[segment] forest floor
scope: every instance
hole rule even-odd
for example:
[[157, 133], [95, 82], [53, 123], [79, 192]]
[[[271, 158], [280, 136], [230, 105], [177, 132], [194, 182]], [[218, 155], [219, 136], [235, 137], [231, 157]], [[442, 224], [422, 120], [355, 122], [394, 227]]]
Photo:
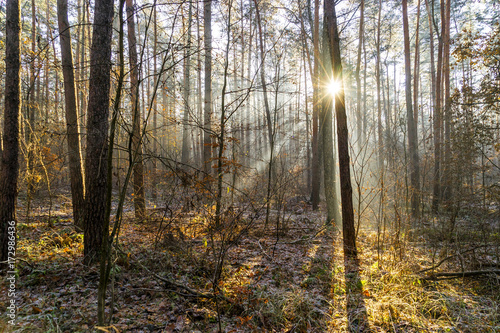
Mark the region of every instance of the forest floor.
[[[149, 222], [135, 223], [130, 211], [124, 220], [119, 240], [121, 252], [116, 255], [116, 265], [112, 272], [112, 285], [108, 291], [107, 313], [113, 308], [111, 325], [99, 331], [108, 332], [217, 332], [219, 319], [224, 332], [344, 332], [349, 331], [370, 332], [500, 332], [500, 281], [495, 274], [445, 280], [433, 280], [420, 271], [431, 266], [442, 258], [422, 241], [422, 237], [396, 237], [389, 231], [379, 234], [369, 229], [361, 229], [357, 238], [360, 262], [359, 277], [344, 271], [341, 237], [334, 229], [322, 227], [321, 214], [309, 210], [286, 213], [286, 232], [277, 237], [274, 225], [265, 227], [262, 217], [256, 218], [227, 251], [221, 275], [217, 303], [213, 290], [214, 262], [221, 243], [209, 238], [202, 218], [193, 212], [176, 212], [175, 220], [158, 217], [157, 210], [152, 210]], [[8, 324], [4, 314], [0, 319], [0, 332], [96, 332], [98, 266], [88, 268], [83, 265], [83, 235], [75, 232], [69, 215], [70, 209], [59, 203], [50, 222], [41, 214], [18, 224], [18, 255], [17, 306], [17, 324], [14, 328]], [[1, 295], [6, 295], [7, 282], [3, 278], [0, 284]], [[2, 296], [0, 308], [5, 315], [7, 300]]]

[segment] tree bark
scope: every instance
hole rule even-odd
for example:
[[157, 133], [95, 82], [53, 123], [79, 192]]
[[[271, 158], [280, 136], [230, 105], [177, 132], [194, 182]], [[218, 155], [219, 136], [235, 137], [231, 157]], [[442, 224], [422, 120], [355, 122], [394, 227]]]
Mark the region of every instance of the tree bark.
[[79, 134], [79, 119], [77, 106], [72, 49], [71, 48], [71, 38], [70, 27], [68, 21], [68, 4], [67, 0], [57, 0], [57, 6], [58, 22], [60, 37], [61, 57], [64, 82], [65, 104], [65, 110], [67, 129], [67, 138], [71, 187], [73, 210], [73, 216], [75, 225], [83, 229], [83, 219], [85, 187], [84, 182], [80, 139]]
[[332, 63], [327, 28], [325, 23], [323, 31], [323, 47], [321, 81], [322, 90], [321, 99], [321, 104], [322, 110], [320, 120], [320, 130], [322, 143], [323, 163], [323, 176], [326, 206], [327, 206], [327, 215], [326, 224], [329, 225], [333, 222], [337, 227], [340, 223], [340, 218], [336, 192], [335, 160], [334, 155], [333, 130], [333, 104], [335, 96], [330, 93], [327, 88], [332, 80], [336, 80], [331, 76], [332, 70]]
[[192, 14], [192, 2], [193, 1], [189, 0], [188, 21], [188, 27], [186, 45], [184, 63], [184, 97], [183, 95], [184, 103], [183, 126], [182, 153], [181, 160], [184, 168], [189, 161], [190, 157], [191, 143], [188, 123], [189, 121], [189, 114], [190, 106], [189, 102], [190, 94], [190, 64], [191, 42]]
[[364, 30], [364, 11], [365, 1], [361, 0], [360, 9], [360, 17], [358, 38], [358, 42], [357, 57], [355, 73], [356, 83], [356, 106], [357, 134], [356, 139], [359, 151], [365, 142], [361, 141], [363, 129], [362, 122], [361, 99], [361, 80], [360, 76], [361, 60]]
[[414, 119], [417, 141], [418, 139], [418, 115], [419, 105], [418, 100], [419, 88], [420, 66], [420, 42], [419, 38], [420, 22], [420, 14], [421, 0], [417, 0], [417, 19], [416, 23], [415, 44], [415, 54], [414, 63], [413, 92], [413, 107]]
[[[443, 48], [443, 41], [442, 34], [437, 36], [439, 41], [438, 46], [438, 51], [437, 70], [436, 79], [435, 110], [433, 120], [434, 150], [434, 166], [432, 212], [437, 213], [441, 199], [441, 135], [442, 121], [441, 98], [442, 78]], [[443, 3], [441, 5], [441, 12], [444, 12]], [[434, 15], [432, 15], [434, 25]], [[442, 25], [442, 33], [444, 28]]]
[[144, 181], [144, 168], [142, 154], [141, 116], [140, 115], [140, 105], [138, 97], [139, 90], [138, 73], [138, 62], [135, 28], [135, 21], [134, 6], [132, 0], [126, 0], [127, 22], [129, 53], [131, 99], [133, 120], [132, 127], [132, 149], [133, 177], [134, 197], [135, 219], [142, 220], [145, 216], [145, 204]]
[[210, 178], [212, 171], [211, 165], [212, 149], [211, 128], [212, 106], [212, 27], [211, 23], [212, 9], [212, 0], [206, 0], [204, 3], [204, 39], [205, 55], [204, 64], [205, 68], [204, 85], [204, 126], [203, 141], [204, 145], [203, 150], [203, 169], [206, 177]]
[[337, 123], [338, 150], [341, 188], [342, 216], [344, 254], [344, 258], [357, 260], [357, 252], [355, 238], [354, 215], [352, 197], [352, 191], [350, 171], [350, 162], [348, 136], [347, 117], [345, 109], [345, 99], [340, 47], [340, 40], [338, 32], [334, 0], [325, 0], [325, 25], [327, 28], [327, 34], [330, 47], [330, 53], [332, 61], [333, 73], [333, 77], [341, 86], [341, 90], [335, 97], [335, 108]]
[[443, 65], [444, 87], [444, 137], [444, 162], [443, 183], [444, 181], [443, 198], [446, 204], [450, 204], [451, 194], [452, 196], [451, 151], [451, 117], [450, 74], [450, 22], [451, 24], [450, 15], [451, 9], [450, 0], [447, 0], [445, 7], [445, 18], [443, 25], [445, 26], [443, 36]]
[[[16, 214], [17, 187], [19, 168], [19, 130], [20, 96], [20, 7], [19, 0], [7, 0], [6, 5], [5, 32], [5, 62], [6, 66], [5, 79], [5, 90], [3, 143], [2, 156], [0, 168], [0, 261], [7, 261], [9, 258], [10, 247], [13, 246], [15, 252], [17, 243], [15, 231], [17, 223]], [[0, 269], [7, 268], [7, 270], [14, 270], [10, 266], [11, 262], [7, 262], [7, 265], [0, 264]]]
[[320, 186], [321, 182], [320, 177], [321, 171], [320, 164], [319, 133], [319, 124], [320, 102], [318, 97], [319, 95], [319, 62], [320, 58], [319, 47], [319, 0], [315, 0], [314, 16], [313, 41], [314, 65], [313, 72], [311, 76], [313, 88], [313, 108], [312, 131], [312, 180], [311, 201], [313, 210], [317, 210], [320, 202]]
[[89, 98], [87, 116], [87, 142], [85, 183], [87, 187], [85, 200], [84, 225], [84, 264], [89, 265], [98, 260], [102, 241], [103, 227], [105, 216], [107, 187], [111, 185], [107, 181], [107, 164], [109, 116], [111, 56], [112, 23], [114, 11], [113, 0], [96, 0], [90, 58]]
[[405, 59], [405, 91], [407, 116], [408, 138], [408, 142], [410, 158], [410, 175], [411, 187], [410, 191], [411, 211], [412, 217], [419, 217], [419, 211], [420, 202], [419, 195], [420, 188], [419, 171], [419, 162], [416, 127], [413, 110], [411, 87], [411, 66], [410, 43], [407, 8], [407, 0], [402, 0], [403, 14], [404, 49]]
[[[157, 142], [159, 141], [158, 132], [158, 124], [157, 120], [158, 116], [156, 82], [155, 85], [155, 90], [153, 93], [153, 147], [152, 170], [151, 169], [152, 190], [152, 198], [155, 204], [157, 199], [157, 161], [158, 155]], [[157, 5], [155, 2], [153, 9], [153, 27], [154, 33], [153, 56], [153, 74], [155, 78], [155, 82], [161, 77], [157, 73], [157, 41], [158, 37], [157, 28], [158, 24], [157, 19]], [[141, 133], [140, 126], [140, 122], [143, 120], [139, 118], [139, 129], [138, 133]], [[141, 164], [145, 165], [142, 159], [142, 154], [141, 156]], [[142, 191], [142, 195], [144, 198], [144, 187]], [[135, 170], [134, 173], [134, 183], [136, 182], [135, 177]], [[141, 183], [141, 178], [136, 181]], [[142, 176], [142, 184], [144, 184], [144, 181]], [[140, 112], [138, 110], [138, 116], [140, 116]], [[137, 173], [141, 172], [137, 169]], [[145, 210], [145, 202], [144, 204], [144, 212]], [[142, 153], [142, 146], [141, 148], [141, 155]], [[137, 109], [140, 110], [139, 106]], [[141, 168], [144, 169], [144, 166]], [[141, 200], [144, 202], [144, 199]], [[137, 94], [138, 96], [138, 89]]]
[[[378, 140], [377, 138], [378, 146], [378, 157], [379, 169], [381, 180], [381, 186], [384, 187], [383, 178], [384, 156], [384, 150], [382, 118], [382, 112], [381, 89], [381, 57], [380, 53], [381, 33], [381, 22], [382, 4], [382, 0], [379, 0], [379, 5], [377, 25], [376, 52], [377, 57], [376, 64], [376, 80], [377, 102], [377, 128]], [[381, 194], [383, 197], [383, 189]]]

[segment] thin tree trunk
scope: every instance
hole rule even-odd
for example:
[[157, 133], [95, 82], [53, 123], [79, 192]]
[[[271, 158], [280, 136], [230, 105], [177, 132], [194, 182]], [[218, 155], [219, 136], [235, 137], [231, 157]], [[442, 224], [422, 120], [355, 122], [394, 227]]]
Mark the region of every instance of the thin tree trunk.
[[267, 228], [270, 209], [271, 183], [272, 183], [274, 155], [274, 135], [273, 124], [271, 119], [270, 108], [268, 98], [267, 90], [267, 86], [265, 78], [265, 56], [263, 34], [259, 6], [256, 0], [254, 0], [256, 12], [256, 17], [258, 29], [259, 36], [260, 56], [261, 60], [260, 69], [260, 74], [264, 100], [266, 120], [267, 120], [268, 137], [270, 149], [270, 154], [268, 174], [268, 179], [266, 201], [266, 220], [265, 224]]
[[5, 30], [5, 88], [4, 93], [5, 99], [3, 141], [2, 157], [0, 167], [0, 262], [7, 261], [5, 265], [0, 264], [0, 270], [13, 271], [15, 267], [15, 263], [9, 259], [9, 252], [15, 252], [17, 244], [16, 229], [17, 222], [16, 213], [17, 188], [19, 169], [19, 141], [20, 91], [20, 17], [20, 5], [19, 0], [7, 0], [6, 5]]
[[[153, 149], [152, 168], [151, 172], [152, 188], [152, 199], [156, 204], [157, 194], [157, 160], [158, 156], [157, 141], [159, 140], [158, 133], [158, 125], [157, 120], [158, 116], [157, 101], [157, 94], [155, 90], [154, 94], [153, 107]], [[157, 17], [157, 5], [155, 4], [153, 8], [154, 41], [153, 48], [153, 74], [156, 80], [160, 79], [157, 73], [157, 34], [157, 24], [158, 26]], [[142, 192], [143, 197], [144, 195], [144, 188]], [[139, 119], [139, 127], [140, 125], [141, 119]], [[134, 183], [135, 181], [135, 171], [134, 173]], [[141, 133], [140, 127], [138, 133]], [[139, 106], [137, 110], [140, 110]], [[155, 87], [156, 90], [156, 84]]]
[[182, 153], [181, 160], [183, 166], [181, 167], [185, 168], [187, 163], [189, 162], [190, 156], [191, 145], [189, 133], [190, 128], [188, 123], [189, 121], [189, 115], [190, 105], [189, 101], [190, 97], [190, 64], [191, 42], [192, 14], [192, 2], [193, 1], [189, 0], [188, 21], [188, 26], [186, 46], [185, 50], [184, 67], [184, 97], [183, 95], [184, 103], [183, 126]]
[[221, 110], [219, 126], [221, 131], [218, 138], [217, 174], [217, 195], [216, 199], [215, 222], [216, 227], [219, 227], [221, 222], [222, 202], [222, 186], [224, 173], [223, 166], [223, 159], [225, 147], [226, 115], [226, 100], [225, 102], [226, 95], [228, 76], [229, 60], [230, 38], [231, 31], [229, 28], [231, 25], [231, 17], [232, 1], [230, 1], [229, 6], [227, 34], [226, 46], [224, 58], [224, 63], [223, 82], [221, 98]]
[[344, 257], [349, 260], [357, 260], [357, 252], [355, 238], [354, 216], [350, 170], [350, 165], [348, 135], [347, 118], [345, 108], [345, 101], [343, 77], [340, 50], [340, 40], [337, 27], [337, 23], [334, 0], [325, 0], [325, 25], [327, 28], [327, 33], [330, 49], [333, 71], [333, 77], [341, 86], [341, 90], [335, 97], [335, 106], [337, 125], [338, 148], [341, 190], [342, 212], [343, 239], [344, 247]]
[[361, 60], [364, 30], [364, 9], [365, 1], [361, 0], [360, 11], [360, 18], [359, 27], [358, 42], [357, 57], [355, 74], [356, 82], [356, 106], [357, 134], [356, 139], [359, 150], [363, 146], [364, 142], [362, 142], [362, 134], [361, 134], [363, 130], [362, 125], [361, 97], [361, 81], [360, 74]]
[[445, 7], [445, 19], [443, 23], [445, 27], [443, 35], [443, 65], [444, 87], [444, 144], [444, 166], [443, 179], [444, 185], [443, 194], [443, 198], [448, 205], [452, 194], [451, 157], [451, 107], [450, 84], [450, 17], [451, 7], [450, 0], [447, 0]]
[[314, 68], [311, 76], [313, 88], [313, 109], [312, 132], [312, 182], [311, 201], [313, 210], [318, 210], [320, 199], [320, 186], [321, 182], [320, 177], [321, 170], [320, 165], [319, 132], [319, 124], [320, 102], [318, 97], [319, 95], [319, 59], [320, 55], [319, 50], [319, 0], [315, 0], [313, 38]]
[[[441, 136], [442, 120], [441, 99], [442, 75], [443, 51], [443, 40], [442, 33], [440, 37], [438, 34], [438, 58], [437, 63], [436, 86], [436, 96], [435, 109], [433, 121], [434, 149], [434, 166], [432, 212], [437, 213], [441, 199], [441, 147]], [[443, 5], [441, 5], [441, 11], [444, 11]], [[433, 12], [432, 17], [434, 18]]]
[[322, 61], [323, 68], [321, 74], [322, 93], [321, 98], [321, 102], [322, 110], [320, 120], [320, 130], [322, 142], [323, 164], [323, 173], [325, 197], [327, 208], [327, 214], [326, 225], [334, 224], [338, 226], [340, 223], [340, 217], [337, 200], [336, 189], [335, 162], [334, 154], [333, 131], [333, 104], [335, 96], [331, 95], [327, 88], [334, 78], [331, 76], [333, 65], [331, 61], [331, 56], [327, 26], [325, 23], [323, 31], [323, 63]]
[[432, 17], [432, 13], [429, 6], [429, 1], [425, 0], [426, 9], [428, 16], [429, 31], [430, 39], [429, 45], [430, 57], [430, 64], [431, 84], [430, 97], [431, 95], [430, 104], [431, 104], [430, 111], [431, 116], [434, 114], [434, 110], [436, 99], [435, 95], [436, 93], [436, 72], [435, 68], [434, 45], [434, 37]]
[[[379, 0], [379, 5], [377, 25], [376, 52], [376, 80], [377, 102], [377, 114], [378, 152], [378, 157], [379, 169], [381, 180], [381, 185], [383, 188], [383, 177], [384, 155], [383, 129], [382, 122], [382, 116], [381, 93], [381, 72], [381, 59], [380, 51], [381, 37], [381, 22], [382, 4], [382, 0]], [[382, 189], [381, 193], [382, 197], [384, 192]]]
[[417, 140], [418, 142], [418, 115], [419, 105], [418, 101], [419, 91], [420, 64], [420, 42], [419, 38], [420, 22], [420, 13], [421, 1], [419, 0], [417, 2], [417, 15], [415, 39], [415, 56], [414, 63], [413, 92], [413, 101], [414, 105], [413, 108], [415, 128]]
[[420, 199], [419, 195], [420, 187], [419, 163], [417, 139], [416, 127], [413, 110], [411, 87], [411, 68], [410, 43], [407, 8], [407, 0], [402, 0], [403, 14], [404, 47], [405, 61], [405, 87], [406, 103], [408, 127], [408, 142], [410, 158], [410, 174], [411, 188], [410, 192], [411, 210], [411, 214], [414, 218], [419, 216]]
[[140, 103], [138, 97], [139, 90], [138, 73], [138, 66], [137, 45], [135, 31], [135, 19], [134, 6], [132, 0], [126, 0], [127, 23], [128, 35], [130, 74], [130, 82], [132, 113], [132, 144], [134, 192], [134, 197], [135, 219], [142, 220], [145, 216], [145, 204], [144, 181], [144, 168], [142, 154], [141, 121], [140, 110]]
[[65, 109], [67, 129], [67, 136], [70, 176], [73, 210], [73, 216], [75, 225], [83, 229], [83, 220], [82, 220], [84, 208], [85, 189], [83, 171], [80, 140], [79, 135], [79, 119], [77, 107], [76, 92], [76, 87], [74, 77], [74, 72], [73, 59], [71, 45], [71, 38], [70, 29], [68, 21], [68, 4], [67, 0], [57, 0], [58, 23], [60, 36], [61, 57], [64, 81], [65, 103]]
[[204, 95], [204, 132], [203, 141], [204, 145], [203, 150], [203, 169], [206, 177], [209, 178], [212, 172], [211, 164], [212, 154], [211, 126], [212, 108], [212, 29], [211, 23], [212, 9], [212, 0], [206, 0], [204, 3], [204, 34], [205, 60]]

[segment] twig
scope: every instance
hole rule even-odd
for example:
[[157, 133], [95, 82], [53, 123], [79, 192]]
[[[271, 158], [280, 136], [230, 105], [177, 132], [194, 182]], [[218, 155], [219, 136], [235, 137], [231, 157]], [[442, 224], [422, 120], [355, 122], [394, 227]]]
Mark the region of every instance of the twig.
[[[186, 290], [193, 295], [182, 294], [174, 290], [171, 290], [183, 296], [194, 297], [214, 299], [216, 296], [214, 295], [206, 294], [195, 290], [183, 285], [177, 283], [167, 278], [161, 276], [155, 273], [154, 273], [141, 263], [138, 260], [133, 263], [137, 264], [147, 271], [147, 272], [151, 274], [156, 278], [166, 283], [167, 286], [173, 286], [179, 289]], [[231, 302], [228, 298], [220, 294], [217, 297], [218, 297], [231, 304]], [[118, 252], [125, 253], [117, 247]]]
[[260, 242], [260, 240], [257, 240], [257, 243], [262, 251], [263, 254], [267, 257], [269, 261], [273, 262], [273, 258], [267, 254], [267, 253], [263, 248]]

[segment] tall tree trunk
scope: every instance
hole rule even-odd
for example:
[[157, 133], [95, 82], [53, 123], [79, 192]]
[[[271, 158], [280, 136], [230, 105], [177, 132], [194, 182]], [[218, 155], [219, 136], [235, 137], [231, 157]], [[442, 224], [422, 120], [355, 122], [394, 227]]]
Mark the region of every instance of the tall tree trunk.
[[444, 87], [444, 144], [444, 166], [443, 179], [444, 185], [443, 194], [443, 198], [447, 204], [450, 204], [449, 200], [451, 199], [452, 191], [452, 180], [451, 182], [452, 175], [450, 167], [451, 167], [451, 112], [450, 79], [450, 24], [451, 22], [450, 17], [451, 7], [450, 0], [447, 0], [445, 7], [445, 18], [442, 24], [445, 26], [443, 36], [443, 65]]
[[434, 47], [434, 35], [433, 28], [432, 13], [429, 6], [429, 0], [425, 0], [426, 9], [428, 16], [429, 31], [430, 39], [429, 43], [430, 59], [430, 72], [431, 78], [430, 103], [431, 105], [430, 110], [430, 114], [433, 115], [436, 100], [435, 96], [436, 90], [436, 72], [435, 68]]
[[27, 94], [27, 99], [28, 103], [27, 108], [27, 120], [28, 118], [27, 128], [25, 134], [27, 149], [27, 221], [29, 222], [29, 217], [31, 201], [34, 191], [34, 183], [33, 183], [35, 175], [34, 159], [35, 151], [35, 129], [36, 125], [35, 120], [36, 115], [37, 101], [35, 93], [36, 84], [39, 79], [37, 81], [37, 76], [36, 72], [40, 70], [36, 64], [37, 56], [36, 43], [37, 39], [36, 32], [36, 11], [35, 0], [31, 0], [31, 7], [32, 22], [31, 29], [31, 55], [32, 57], [30, 67], [30, 85]]
[[90, 58], [89, 96], [87, 118], [87, 145], [85, 175], [86, 190], [84, 220], [84, 264], [89, 265], [98, 260], [102, 239], [106, 205], [106, 194], [108, 185], [107, 178], [108, 124], [110, 92], [111, 49], [112, 25], [114, 11], [113, 0], [96, 0]]
[[[438, 46], [438, 51], [437, 70], [436, 79], [435, 110], [433, 120], [434, 151], [434, 168], [432, 209], [433, 213], [437, 213], [441, 199], [441, 136], [442, 120], [441, 99], [442, 77], [443, 49], [443, 41], [442, 34], [437, 36], [439, 41]], [[437, 31], [436, 25], [434, 21], [434, 17], [433, 8], [431, 8], [433, 20], [433, 23]], [[443, 3], [441, 5], [441, 12], [444, 12]], [[442, 28], [442, 33], [444, 30], [444, 25]]]
[[[155, 90], [153, 94], [153, 154], [151, 175], [152, 185], [152, 198], [154, 203], [156, 204], [157, 196], [157, 162], [158, 154], [157, 143], [159, 139], [158, 134], [158, 126], [157, 119], [158, 117], [156, 83], [155, 86]], [[157, 28], [158, 24], [157, 19], [157, 4], [155, 3], [153, 7], [153, 29], [154, 34], [153, 55], [153, 74], [155, 78], [155, 82], [161, 77], [157, 73], [157, 38], [158, 40]], [[139, 121], [139, 125], [140, 127], [141, 118]], [[144, 189], [142, 194], [144, 197]], [[140, 128], [138, 133], [141, 133]], [[140, 115], [139, 111], [137, 115]], [[134, 177], [134, 183], [135, 181], [135, 175]], [[140, 110], [139, 106], [137, 109]]]
[[384, 186], [383, 180], [384, 154], [384, 150], [382, 118], [381, 88], [381, 56], [380, 52], [381, 36], [381, 24], [382, 4], [382, 0], [379, 0], [379, 5], [377, 25], [376, 52], [376, 80], [377, 102], [377, 128], [378, 140], [377, 138], [378, 146], [378, 159], [382, 190], [381, 194], [382, 198], [384, 194], [383, 186]]
[[327, 88], [332, 80], [336, 80], [331, 75], [333, 67], [331, 53], [329, 48], [331, 47], [328, 34], [327, 25], [324, 23], [323, 36], [322, 63], [321, 82], [322, 88], [321, 101], [322, 110], [320, 120], [320, 130], [322, 143], [323, 163], [323, 173], [325, 197], [327, 208], [327, 215], [326, 224], [329, 225], [333, 222], [334, 225], [340, 225], [340, 217], [337, 199], [336, 190], [335, 161], [334, 154], [333, 131], [333, 104], [335, 96], [330, 93]]
[[189, 0], [188, 21], [188, 27], [184, 63], [184, 93], [183, 97], [184, 101], [183, 128], [182, 151], [181, 161], [183, 165], [182, 167], [185, 168], [188, 161], [189, 163], [191, 146], [190, 137], [189, 117], [190, 107], [189, 98], [190, 100], [190, 61], [191, 45], [192, 11], [192, 0]]
[[139, 90], [138, 73], [138, 65], [137, 46], [135, 30], [135, 19], [134, 6], [132, 0], [126, 0], [127, 23], [128, 35], [130, 74], [130, 79], [131, 99], [133, 120], [132, 127], [132, 154], [134, 189], [134, 197], [135, 219], [142, 220], [145, 216], [145, 204], [144, 181], [144, 168], [142, 154], [142, 145], [141, 124], [140, 105], [138, 97]]
[[414, 63], [413, 92], [413, 108], [415, 128], [416, 132], [417, 141], [418, 143], [418, 115], [419, 105], [418, 101], [419, 91], [420, 64], [420, 42], [419, 38], [420, 22], [420, 14], [421, 0], [417, 0], [417, 15], [415, 39], [415, 54]]
[[335, 109], [336, 113], [339, 163], [341, 189], [342, 217], [344, 254], [345, 259], [357, 259], [357, 252], [355, 238], [354, 215], [352, 197], [352, 192], [350, 172], [350, 165], [348, 135], [347, 118], [345, 108], [345, 99], [340, 47], [340, 40], [338, 32], [334, 0], [325, 0], [325, 25], [327, 28], [327, 33], [330, 49], [333, 71], [333, 79], [340, 83], [341, 88], [339, 92], [335, 97]]
[[361, 92], [361, 83], [360, 72], [361, 62], [362, 48], [364, 36], [364, 11], [365, 1], [361, 0], [360, 9], [360, 17], [358, 38], [358, 42], [357, 57], [355, 74], [356, 82], [356, 106], [357, 134], [356, 139], [359, 151], [365, 142], [361, 141], [363, 129], [362, 125]]
[[320, 175], [321, 171], [320, 164], [319, 133], [319, 124], [320, 102], [318, 97], [319, 95], [319, 62], [320, 58], [319, 47], [319, 0], [315, 0], [313, 38], [314, 68], [311, 76], [313, 88], [313, 109], [312, 132], [312, 180], [311, 201], [313, 210], [317, 210], [320, 202]]
[[19, 124], [20, 102], [20, 7], [19, 0], [7, 0], [6, 5], [5, 32], [5, 90], [3, 143], [2, 156], [0, 168], [0, 261], [7, 261], [6, 266], [0, 265], [0, 269], [6, 268], [7, 271], [13, 271], [15, 267], [13, 261], [9, 260], [9, 252], [15, 252], [17, 243], [16, 238], [16, 211], [17, 187], [19, 168]]
[[76, 96], [76, 89], [74, 77], [73, 54], [72, 56], [70, 27], [68, 21], [68, 4], [67, 0], [57, 0], [58, 23], [60, 36], [61, 57], [64, 81], [65, 105], [65, 110], [67, 129], [67, 136], [70, 176], [73, 210], [73, 216], [75, 225], [83, 229], [83, 219], [85, 189], [83, 171], [79, 130], [79, 120]]
[[224, 162], [223, 161], [226, 140], [225, 139], [225, 134], [227, 121], [226, 116], [226, 100], [225, 100], [227, 91], [228, 79], [229, 57], [231, 28], [231, 20], [232, 0], [229, 3], [229, 12], [228, 14], [226, 47], [224, 57], [224, 61], [223, 82], [221, 96], [221, 110], [219, 126], [220, 126], [220, 133], [218, 137], [217, 175], [217, 191], [215, 217], [215, 223], [216, 227], [219, 227], [221, 222], [222, 204], [222, 194], [223, 196], [222, 188], [224, 172], [223, 167]]
[[408, 140], [410, 159], [410, 174], [411, 188], [410, 192], [411, 210], [411, 215], [414, 217], [419, 217], [419, 212], [420, 200], [419, 193], [420, 189], [419, 170], [419, 161], [418, 152], [416, 127], [412, 105], [411, 80], [411, 66], [410, 43], [407, 8], [407, 0], [402, 0], [403, 14], [404, 49], [405, 59], [405, 89], [407, 114], [408, 134]]
[[270, 151], [270, 156], [268, 170], [268, 179], [266, 201], [266, 220], [265, 222], [266, 228], [268, 223], [270, 208], [271, 187], [274, 165], [274, 128], [273, 123], [271, 117], [270, 108], [268, 99], [266, 79], [265, 78], [265, 61], [264, 38], [262, 28], [259, 5], [256, 0], [254, 0], [256, 12], [256, 16], [259, 38], [260, 60], [261, 60], [260, 69], [260, 75], [263, 92], [265, 110], [265, 114], [267, 122], [268, 136]]
[[256, 0], [254, 0], [256, 12], [256, 17], [258, 29], [259, 39], [260, 61], [261, 59], [260, 70], [261, 82], [263, 91], [263, 95], [265, 108], [265, 113], [267, 122], [268, 136], [269, 143], [272, 148], [274, 146], [274, 142], [272, 124], [269, 102], [268, 100], [267, 87], [265, 76], [265, 57], [266, 53], [264, 49], [264, 38], [262, 28], [260, 13], [259, 5]]
[[212, 101], [212, 27], [211, 23], [212, 9], [212, 0], [206, 0], [204, 3], [204, 40], [205, 54], [204, 65], [205, 69], [204, 86], [204, 128], [203, 141], [204, 145], [203, 150], [203, 169], [206, 177], [210, 176], [212, 172], [211, 164], [212, 152], [211, 127]]

